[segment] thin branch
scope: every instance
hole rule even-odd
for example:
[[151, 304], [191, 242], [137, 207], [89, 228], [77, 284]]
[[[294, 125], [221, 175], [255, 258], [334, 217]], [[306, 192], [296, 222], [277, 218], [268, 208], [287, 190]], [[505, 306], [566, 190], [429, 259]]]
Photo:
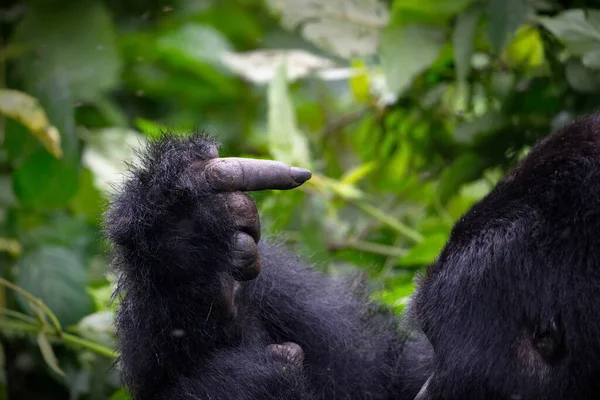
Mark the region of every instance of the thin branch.
[[0, 278], [0, 284], [20, 294], [33, 304], [37, 306], [49, 317], [55, 328], [56, 334], [60, 337], [63, 332], [61, 324], [56, 316], [42, 300], [36, 297], [26, 290], [3, 278]]
[[334, 120], [328, 122], [322, 130], [318, 136], [327, 136], [345, 127], [350, 124], [359, 120], [365, 116], [369, 112], [369, 108], [363, 108], [344, 115]]
[[75, 346], [84, 348], [102, 356], [113, 359], [117, 358], [118, 354], [111, 349], [99, 344], [83, 338], [67, 333], [63, 332], [60, 337], [55, 330], [26, 323], [14, 321], [3, 320], [0, 329], [17, 332], [30, 333], [37, 333], [42, 332], [49, 335], [54, 339]]
[[381, 222], [381, 223], [390, 227], [407, 238], [416, 243], [420, 243], [424, 240], [423, 236], [419, 232], [403, 223], [402, 222], [381, 210], [371, 205], [361, 201], [350, 201], [348, 202], [372, 217]]
[[401, 248], [370, 242], [353, 239], [343, 242], [334, 242], [326, 244], [329, 250], [334, 250], [353, 249], [391, 257], [401, 257], [405, 255], [407, 251]]

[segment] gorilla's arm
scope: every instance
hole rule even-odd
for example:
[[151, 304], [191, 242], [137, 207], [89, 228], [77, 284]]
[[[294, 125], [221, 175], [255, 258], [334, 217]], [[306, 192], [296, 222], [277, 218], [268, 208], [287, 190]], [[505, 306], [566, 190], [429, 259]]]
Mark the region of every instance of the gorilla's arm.
[[119, 287], [121, 303], [117, 322], [124, 378], [136, 398], [287, 399], [338, 398], [350, 395], [354, 398], [384, 399], [401, 392], [404, 376], [400, 356], [402, 345], [392, 318], [371, 310], [361, 295], [353, 295], [348, 285], [325, 277], [274, 246], [262, 243], [259, 250], [260, 226], [255, 204], [242, 190], [296, 187], [308, 178], [307, 172], [273, 163], [267, 170], [251, 162], [219, 159], [215, 143], [206, 137], [197, 135], [186, 138], [167, 136], [149, 146], [107, 213], [106, 232], [114, 247], [114, 264], [120, 274]]

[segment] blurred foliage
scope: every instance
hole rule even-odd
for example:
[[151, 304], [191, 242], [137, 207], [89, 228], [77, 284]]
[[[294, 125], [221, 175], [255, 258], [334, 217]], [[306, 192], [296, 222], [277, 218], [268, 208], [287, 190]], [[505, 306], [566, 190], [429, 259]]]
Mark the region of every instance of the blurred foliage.
[[314, 178], [299, 190], [256, 194], [267, 232], [282, 238], [330, 274], [341, 275], [361, 271], [377, 287], [376, 297], [401, 312], [413, 288], [413, 275], [433, 261], [449, 235], [453, 223], [513, 166], [535, 141], [580, 114], [594, 110], [600, 98], [600, 12], [595, 1], [509, 0], [202, 0], [174, 0], [168, 3], [149, 0], [4, 0], [0, 8], [0, 399], [125, 399], [114, 363], [112, 283], [99, 224], [106, 200], [138, 145], [168, 129], [183, 134], [202, 128], [223, 141], [222, 155], [274, 158], [313, 169]]

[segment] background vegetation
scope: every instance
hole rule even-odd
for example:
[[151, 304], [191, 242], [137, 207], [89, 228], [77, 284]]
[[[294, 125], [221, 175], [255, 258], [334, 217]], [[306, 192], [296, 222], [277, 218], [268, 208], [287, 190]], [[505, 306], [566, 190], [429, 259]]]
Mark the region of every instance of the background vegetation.
[[596, 1], [506, 0], [160, 0], [3, 0], [0, 5], [0, 352], [0, 399], [125, 399], [114, 364], [113, 305], [109, 305], [112, 278], [107, 272], [106, 247], [98, 230], [102, 211], [111, 189], [137, 145], [167, 129], [185, 133], [199, 128], [211, 132], [224, 143], [222, 155], [274, 158], [314, 170], [314, 179], [299, 190], [256, 194], [267, 232], [278, 234], [332, 275], [362, 269], [378, 289], [377, 296], [400, 312], [413, 289], [412, 276], [435, 258], [456, 219], [493, 186], [535, 141], [580, 114], [595, 109], [600, 99], [600, 11], [592, 8]]

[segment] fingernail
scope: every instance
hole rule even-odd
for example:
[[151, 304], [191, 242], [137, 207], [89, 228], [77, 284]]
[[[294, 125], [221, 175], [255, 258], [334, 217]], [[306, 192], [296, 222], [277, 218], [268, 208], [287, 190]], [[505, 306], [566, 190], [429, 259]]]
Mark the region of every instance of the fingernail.
[[312, 173], [308, 170], [303, 168], [293, 167], [291, 167], [291, 171], [290, 169], [292, 179], [297, 183], [300, 184], [304, 183], [312, 177]]

